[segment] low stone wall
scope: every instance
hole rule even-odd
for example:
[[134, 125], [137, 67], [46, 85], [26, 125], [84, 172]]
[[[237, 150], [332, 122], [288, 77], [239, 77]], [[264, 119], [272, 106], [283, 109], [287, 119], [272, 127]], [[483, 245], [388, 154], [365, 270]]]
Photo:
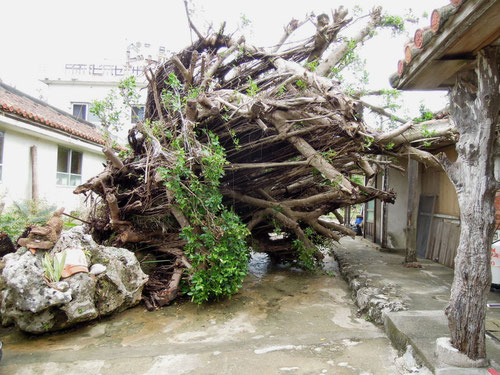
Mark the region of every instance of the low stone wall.
[[351, 257], [334, 250], [334, 257], [338, 263], [341, 275], [348, 283], [352, 293], [352, 297], [359, 308], [359, 313], [366, 315], [369, 320], [376, 324], [380, 325], [384, 324], [385, 315], [387, 312], [408, 310], [404, 303], [402, 298], [398, 295], [396, 287], [388, 285], [382, 286], [376, 286], [370, 285], [370, 280], [368, 276], [360, 266], [362, 265]]

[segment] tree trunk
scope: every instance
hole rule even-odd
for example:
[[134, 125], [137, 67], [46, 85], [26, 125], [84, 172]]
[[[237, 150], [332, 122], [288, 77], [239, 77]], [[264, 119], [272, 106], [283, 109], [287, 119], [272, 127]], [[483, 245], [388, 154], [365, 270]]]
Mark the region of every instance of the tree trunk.
[[498, 185], [494, 177], [494, 156], [493, 152], [496, 124], [500, 103], [499, 86], [500, 78], [499, 65], [500, 47], [485, 48], [478, 54], [477, 61], [476, 74], [469, 72], [458, 77], [451, 94], [451, 112], [461, 137], [457, 145], [458, 159], [454, 164], [442, 156], [444, 166], [455, 187], [458, 197], [460, 208], [461, 227], [460, 242], [455, 260], [455, 272], [450, 301], [446, 309], [446, 314], [448, 318], [452, 345], [474, 360], [486, 357], [485, 338], [485, 307], [491, 282], [490, 259], [490, 247], [494, 231], [494, 197]]

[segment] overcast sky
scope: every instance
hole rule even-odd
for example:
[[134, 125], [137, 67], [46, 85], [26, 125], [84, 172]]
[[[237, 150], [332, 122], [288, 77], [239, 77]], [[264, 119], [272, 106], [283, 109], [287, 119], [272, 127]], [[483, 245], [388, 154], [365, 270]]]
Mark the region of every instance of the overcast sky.
[[[65, 0], [17, 0], [3, 2], [0, 30], [3, 40], [0, 56], [0, 79], [4, 82], [35, 96], [43, 91], [44, 85], [38, 81], [48, 72], [67, 63], [115, 63], [124, 61], [126, 46], [132, 42], [140, 41], [163, 45], [169, 50], [176, 51], [190, 43], [190, 36], [182, 0], [142, 1], [87, 0], [78, 2]], [[243, 16], [251, 21], [250, 27], [245, 30], [250, 35], [246, 38], [258, 46], [273, 45], [280, 39], [283, 26], [293, 18], [303, 19], [307, 12], [328, 13], [341, 4], [351, 7], [355, 2], [332, 0], [283, 1], [259, 0], [240, 1], [236, 0], [199, 0], [192, 3], [199, 29], [204, 29], [210, 20], [216, 28], [223, 20], [229, 21], [226, 30], [233, 31]], [[373, 87], [389, 87], [388, 76], [396, 70], [397, 60], [403, 57], [403, 47], [407, 36], [392, 37], [389, 31], [384, 31], [366, 45], [362, 54], [367, 58]], [[410, 6], [414, 15], [421, 18], [418, 25], [410, 25], [409, 31], [412, 36], [416, 26], [428, 26], [429, 20], [421, 17], [425, 13], [430, 14], [434, 8], [448, 4], [447, 0], [398, 1], [394, 0], [364, 0], [358, 2], [365, 11], [376, 5], [381, 5], [384, 11], [405, 16]], [[438, 102], [434, 93], [419, 93], [412, 96], [411, 102], [418, 102], [421, 97], [430, 108], [438, 111], [445, 101]]]

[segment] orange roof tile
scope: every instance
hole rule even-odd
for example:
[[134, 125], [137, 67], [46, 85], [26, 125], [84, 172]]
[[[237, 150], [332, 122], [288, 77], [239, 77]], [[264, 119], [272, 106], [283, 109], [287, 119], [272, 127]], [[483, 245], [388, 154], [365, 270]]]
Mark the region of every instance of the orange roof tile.
[[26, 118], [38, 123], [57, 129], [61, 130], [69, 134], [94, 143], [100, 144], [104, 144], [104, 138], [94, 126], [90, 123], [82, 121], [69, 114], [21, 92], [7, 85], [0, 83], [0, 112], [8, 113]]
[[391, 77], [391, 85], [396, 88], [400, 76], [401, 78], [405, 74], [415, 57], [421, 53], [422, 51], [436, 35], [440, 33], [449, 18], [456, 13], [467, 0], [449, 0], [450, 3], [437, 9], [434, 9], [431, 15], [429, 26], [419, 29], [415, 32], [414, 38], [405, 45], [404, 50], [404, 58], [398, 61], [397, 73]]

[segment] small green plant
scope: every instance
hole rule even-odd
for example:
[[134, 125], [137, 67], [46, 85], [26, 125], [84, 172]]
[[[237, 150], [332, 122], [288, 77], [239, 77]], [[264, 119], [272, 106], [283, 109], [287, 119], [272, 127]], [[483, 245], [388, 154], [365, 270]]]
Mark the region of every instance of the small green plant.
[[395, 143], [394, 142], [390, 142], [386, 144], [385, 149], [388, 150], [388, 151], [393, 149], [395, 145]]
[[313, 60], [313, 61], [306, 63], [305, 66], [309, 71], [314, 72], [318, 66], [319, 65], [319, 61], [317, 60]]
[[330, 162], [332, 162], [338, 154], [337, 151], [333, 150], [334, 149], [330, 149], [328, 150], [321, 153], [321, 154], [324, 158]]
[[396, 89], [381, 89], [381, 94], [384, 99], [384, 107], [391, 110], [395, 110], [401, 108], [401, 104], [397, 102], [400, 98], [402, 92]]
[[389, 15], [384, 15], [382, 18], [381, 25], [385, 27], [390, 28], [393, 35], [399, 34], [405, 30], [405, 26], [403, 18], [399, 16]]
[[286, 92], [287, 90], [285, 86], [283, 84], [279, 89], [277, 95], [279, 97], [283, 96]]
[[309, 227], [304, 230], [305, 235], [312, 243], [318, 246], [323, 246], [327, 245], [327, 238], [324, 236], [315, 231]]
[[260, 90], [255, 82], [249, 75], [248, 77], [247, 84], [249, 86], [246, 91], [249, 96], [254, 97], [257, 95]]
[[174, 73], [170, 73], [164, 83], [169, 87], [164, 89], [161, 96], [162, 102], [166, 109], [171, 113], [182, 112], [185, 102], [181, 96], [182, 84]]
[[301, 89], [305, 89], [307, 86], [307, 82], [304, 81], [299, 79], [299, 80], [296, 81], [296, 83], [297, 87]]
[[363, 177], [359, 175], [352, 175], [349, 179], [350, 181], [355, 183], [359, 185], [364, 185], [363, 181]]
[[121, 159], [124, 159], [130, 157], [132, 154], [132, 150], [130, 146], [130, 145], [127, 144], [125, 149], [121, 149], [118, 153], [118, 157]]
[[416, 123], [420, 123], [423, 122], [428, 121], [434, 118], [434, 115], [432, 111], [431, 111], [422, 104], [421, 104], [419, 108], [420, 116], [418, 117], [416, 117], [412, 120]]
[[57, 256], [52, 257], [47, 251], [42, 261], [42, 265], [44, 269], [44, 275], [48, 282], [52, 283], [57, 282], [61, 279], [61, 276], [65, 265], [66, 253], [64, 253], [59, 261]]
[[421, 132], [422, 136], [429, 138], [435, 136], [436, 134], [436, 130], [431, 130], [433, 131], [428, 130], [428, 126], [426, 125], [422, 125]]
[[360, 43], [353, 39], [346, 39], [347, 51], [339, 62], [333, 67], [331, 69], [329, 77], [334, 78], [341, 83], [341, 87], [344, 92], [353, 92], [362, 91], [369, 82], [369, 74], [366, 68], [366, 59], [362, 59], [357, 52]]
[[236, 132], [234, 130], [230, 129], [229, 132], [234, 145], [236, 150], [240, 150], [239, 139], [237, 136]]
[[366, 136], [365, 138], [365, 142], [363, 144], [364, 147], [369, 148], [370, 148], [374, 141], [374, 138], [369, 136]]
[[314, 256], [314, 249], [311, 249], [305, 246], [303, 242], [297, 239], [292, 242], [292, 248], [297, 252], [298, 256], [298, 265], [302, 268], [310, 272], [316, 271], [316, 264]]
[[[428, 138], [434, 137], [436, 135], [436, 131], [434, 130], [431, 131], [429, 130], [427, 125], [422, 125], [421, 130], [422, 131], [420, 131], [423, 137]], [[430, 147], [432, 143], [429, 141], [424, 141], [423, 143], [425, 147]]]
[[42, 225], [49, 219], [57, 207], [50, 205], [43, 201], [24, 200], [20, 202], [14, 202], [12, 206], [0, 215], [0, 231], [8, 234], [11, 239], [15, 240], [21, 235], [28, 226], [35, 225]]
[[240, 19], [241, 27], [244, 28], [245, 28], [251, 25], [252, 23], [252, 22], [245, 14], [241, 13], [240, 15]]

